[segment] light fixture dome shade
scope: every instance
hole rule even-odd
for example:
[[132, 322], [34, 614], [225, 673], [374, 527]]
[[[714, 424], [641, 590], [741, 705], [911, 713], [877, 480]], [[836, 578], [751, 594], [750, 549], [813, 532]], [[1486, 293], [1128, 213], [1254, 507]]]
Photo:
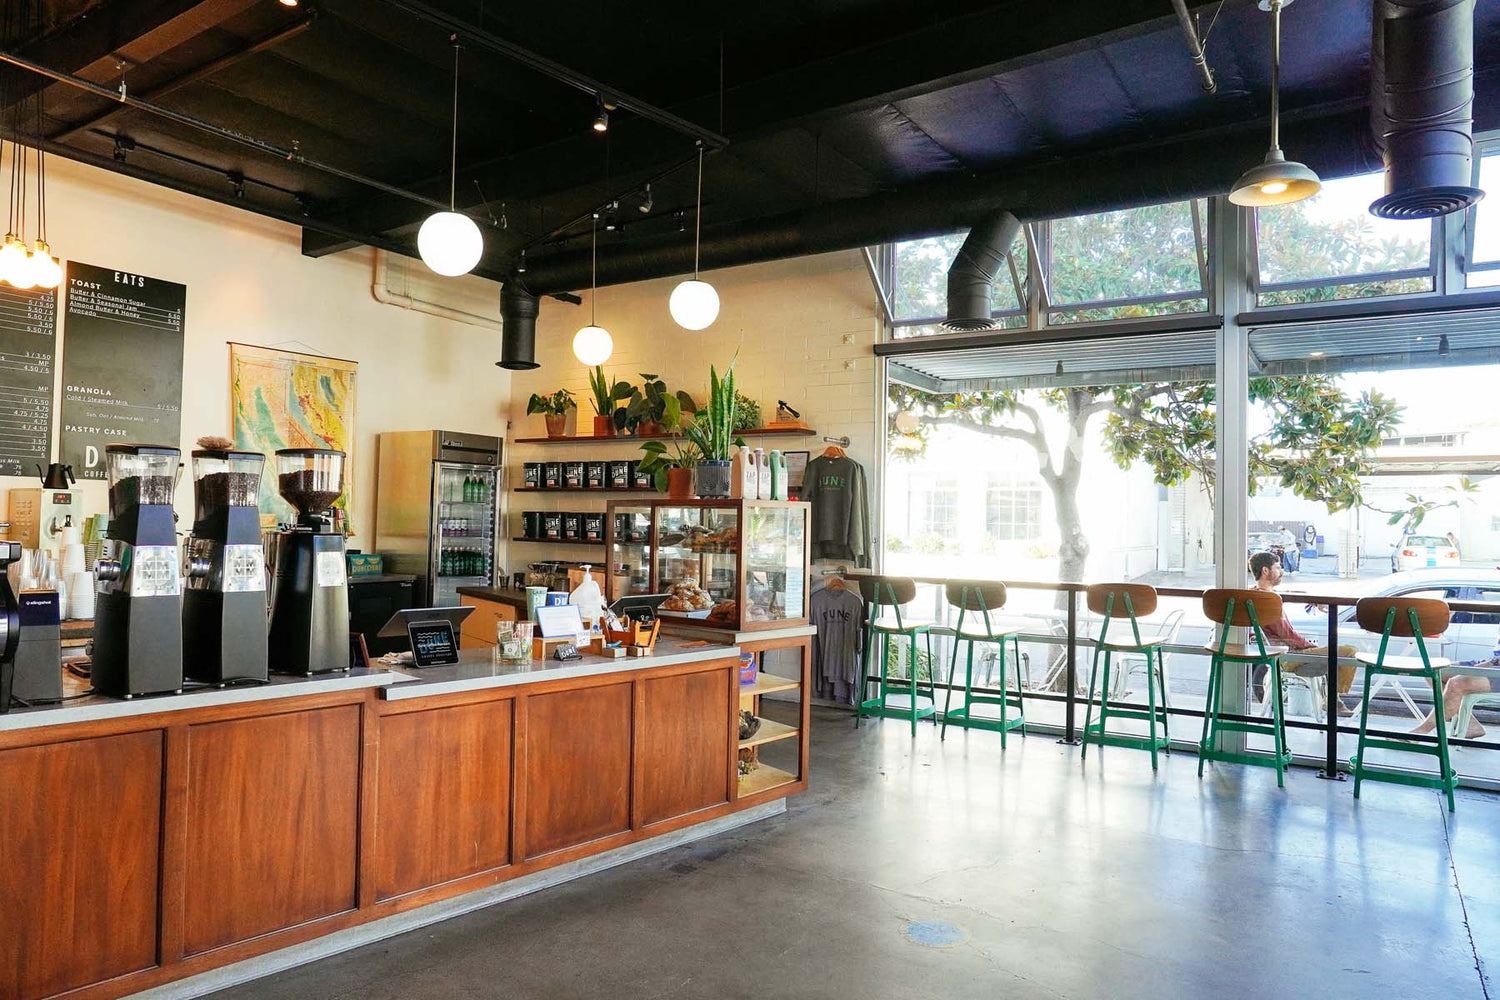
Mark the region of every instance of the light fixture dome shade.
[[695, 278], [682, 281], [674, 288], [669, 300], [669, 310], [675, 321], [685, 329], [693, 331], [703, 330], [714, 322], [720, 310], [720, 301], [716, 289], [707, 282]]
[[441, 211], [429, 216], [423, 223], [418, 233], [417, 243], [421, 259], [432, 271], [445, 276], [458, 276], [469, 272], [478, 264], [483, 252], [483, 238], [478, 226], [468, 216], [452, 211]]
[[608, 331], [596, 325], [582, 327], [575, 335], [572, 346], [575, 357], [583, 364], [590, 367], [600, 365], [607, 361], [612, 354], [613, 344], [612, 338]]
[[1250, 207], [1259, 207], [1291, 204], [1315, 195], [1321, 189], [1321, 182], [1316, 172], [1302, 163], [1286, 160], [1279, 148], [1272, 148], [1262, 163], [1248, 170], [1237, 180], [1228, 197], [1232, 204]]

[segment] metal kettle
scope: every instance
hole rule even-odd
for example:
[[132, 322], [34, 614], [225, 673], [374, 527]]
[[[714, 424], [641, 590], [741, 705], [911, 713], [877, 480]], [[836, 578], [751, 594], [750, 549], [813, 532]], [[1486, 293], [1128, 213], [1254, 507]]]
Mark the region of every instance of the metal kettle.
[[44, 472], [39, 462], [37, 467], [42, 479], [42, 485], [44, 489], [53, 490], [69, 490], [76, 481], [71, 465], [53, 462]]

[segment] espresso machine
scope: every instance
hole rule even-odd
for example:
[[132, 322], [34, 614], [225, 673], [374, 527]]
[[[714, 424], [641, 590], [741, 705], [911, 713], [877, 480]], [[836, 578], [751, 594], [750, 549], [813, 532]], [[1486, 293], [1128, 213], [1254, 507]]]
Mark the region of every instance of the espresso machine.
[[266, 456], [256, 452], [208, 449], [192, 451], [195, 510], [193, 533], [187, 544], [187, 576], [183, 599], [182, 635], [187, 657], [184, 674], [190, 679], [222, 686], [235, 681], [267, 681], [268, 655], [265, 559], [260, 534], [258, 496]]
[[307, 675], [347, 669], [351, 666], [348, 594], [344, 535], [335, 525], [331, 508], [343, 492], [345, 452], [325, 449], [297, 448], [277, 450], [278, 493], [296, 511], [296, 520], [275, 535], [268, 662], [276, 673]]
[[110, 516], [103, 558], [95, 565], [98, 582], [91, 679], [96, 693], [128, 698], [145, 694], [180, 691], [183, 683], [182, 644], [182, 602], [173, 500], [180, 456], [178, 448], [161, 446], [109, 444], [105, 454]]
[[3, 631], [3, 636], [0, 640], [0, 715], [8, 712], [11, 706], [16, 670], [15, 661], [19, 643], [19, 624], [18, 604], [5, 567], [21, 558], [22, 546], [20, 542], [0, 540], [0, 627]]

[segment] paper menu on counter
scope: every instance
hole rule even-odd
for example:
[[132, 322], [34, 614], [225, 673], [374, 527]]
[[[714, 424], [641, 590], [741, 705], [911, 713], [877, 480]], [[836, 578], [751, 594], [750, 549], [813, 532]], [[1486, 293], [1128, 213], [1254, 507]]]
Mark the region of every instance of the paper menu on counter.
[[575, 605], [539, 606], [534, 612], [539, 632], [542, 638], [574, 638], [583, 633], [584, 629], [579, 608]]

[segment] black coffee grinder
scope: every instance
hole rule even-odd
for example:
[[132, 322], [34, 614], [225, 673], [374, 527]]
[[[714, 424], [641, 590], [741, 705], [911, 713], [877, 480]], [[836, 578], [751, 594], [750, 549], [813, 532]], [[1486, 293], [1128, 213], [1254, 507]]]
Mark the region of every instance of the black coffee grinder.
[[276, 451], [279, 495], [297, 511], [297, 522], [283, 529], [276, 538], [269, 641], [269, 662], [273, 672], [303, 675], [350, 669], [348, 594], [344, 536], [334, 525], [331, 509], [342, 493], [345, 453], [337, 450], [295, 448]]
[[266, 456], [256, 452], [210, 449], [192, 451], [196, 519], [187, 550], [187, 580], [183, 600], [182, 634], [186, 657], [185, 674], [190, 679], [220, 685], [238, 681], [267, 681], [268, 655], [265, 557], [260, 535], [258, 496]]
[[173, 501], [180, 449], [162, 446], [112, 444], [105, 447], [110, 515], [105, 554], [96, 566], [98, 586], [91, 678], [95, 692], [125, 698], [154, 693], [180, 691], [183, 683], [182, 650], [182, 603]]

